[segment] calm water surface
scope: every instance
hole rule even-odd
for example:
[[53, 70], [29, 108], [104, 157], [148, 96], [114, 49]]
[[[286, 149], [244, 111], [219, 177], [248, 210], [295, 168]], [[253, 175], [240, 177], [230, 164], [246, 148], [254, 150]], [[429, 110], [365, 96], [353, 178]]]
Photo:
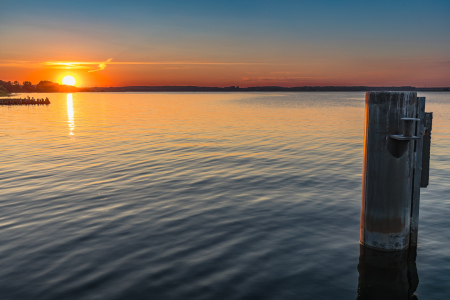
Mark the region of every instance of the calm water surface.
[[[359, 232], [364, 122], [364, 93], [78, 93], [74, 94], [35, 94], [30, 96], [49, 97], [53, 103], [48, 106], [2, 106], [0, 111], [0, 299], [356, 299], [358, 286]], [[450, 93], [418, 93], [427, 98], [427, 111], [434, 111], [430, 186], [422, 189], [417, 267], [420, 282], [416, 293], [420, 299], [448, 299], [450, 291]]]

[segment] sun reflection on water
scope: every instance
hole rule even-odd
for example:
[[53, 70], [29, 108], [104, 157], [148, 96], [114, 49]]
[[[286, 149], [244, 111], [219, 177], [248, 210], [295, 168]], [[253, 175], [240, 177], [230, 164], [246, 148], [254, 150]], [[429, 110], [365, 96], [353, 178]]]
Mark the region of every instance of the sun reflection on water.
[[74, 135], [74, 132], [73, 132], [75, 128], [74, 118], [73, 101], [72, 94], [67, 94], [67, 107], [68, 119], [69, 131], [69, 135], [72, 136]]

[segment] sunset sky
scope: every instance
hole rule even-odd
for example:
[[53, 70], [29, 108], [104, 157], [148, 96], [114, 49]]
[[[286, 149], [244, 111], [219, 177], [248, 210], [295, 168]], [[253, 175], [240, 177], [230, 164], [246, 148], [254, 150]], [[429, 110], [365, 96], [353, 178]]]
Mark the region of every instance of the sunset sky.
[[274, 1], [254, 0], [132, 1], [97, 0], [57, 1], [11, 1], [0, 1], [0, 80], [30, 81], [35, 84], [44, 79], [60, 83], [64, 76], [71, 75], [77, 79], [77, 86], [176, 85], [220, 86], [238, 85], [243, 87], [269, 85], [292, 86], [316, 85], [423, 86], [450, 86], [450, 0], [373, 1], [321, 0], [314, 1], [284, 0]]

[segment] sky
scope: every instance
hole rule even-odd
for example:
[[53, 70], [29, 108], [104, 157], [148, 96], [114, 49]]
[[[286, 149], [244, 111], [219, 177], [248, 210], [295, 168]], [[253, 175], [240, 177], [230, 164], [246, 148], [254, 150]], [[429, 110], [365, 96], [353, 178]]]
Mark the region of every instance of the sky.
[[255, 1], [251, 0], [210, 0], [118, 1], [112, 0], [42, 1], [0, 0], [0, 80], [38, 83], [41, 79], [60, 83], [65, 74], [75, 77], [79, 87], [148, 85], [153, 86], [179, 85], [214, 86], [296, 86], [339, 85], [443, 87], [450, 87], [450, 0], [371, 1], [329, 0], [304, 1], [300, 0]]

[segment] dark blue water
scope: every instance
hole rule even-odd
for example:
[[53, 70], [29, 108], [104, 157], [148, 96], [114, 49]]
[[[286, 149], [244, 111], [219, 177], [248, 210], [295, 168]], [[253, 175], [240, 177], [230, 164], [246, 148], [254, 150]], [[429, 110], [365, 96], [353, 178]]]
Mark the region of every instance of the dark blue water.
[[[49, 93], [52, 105], [0, 107], [0, 299], [356, 299], [358, 290], [359, 232], [364, 122], [364, 93], [243, 93], [221, 94], [193, 93], [80, 93], [72, 95]], [[427, 111], [434, 111], [430, 186], [422, 190], [418, 250], [416, 264], [419, 283], [416, 293], [419, 299], [446, 299], [450, 293], [450, 174], [450, 93], [418, 93], [427, 98]]]

